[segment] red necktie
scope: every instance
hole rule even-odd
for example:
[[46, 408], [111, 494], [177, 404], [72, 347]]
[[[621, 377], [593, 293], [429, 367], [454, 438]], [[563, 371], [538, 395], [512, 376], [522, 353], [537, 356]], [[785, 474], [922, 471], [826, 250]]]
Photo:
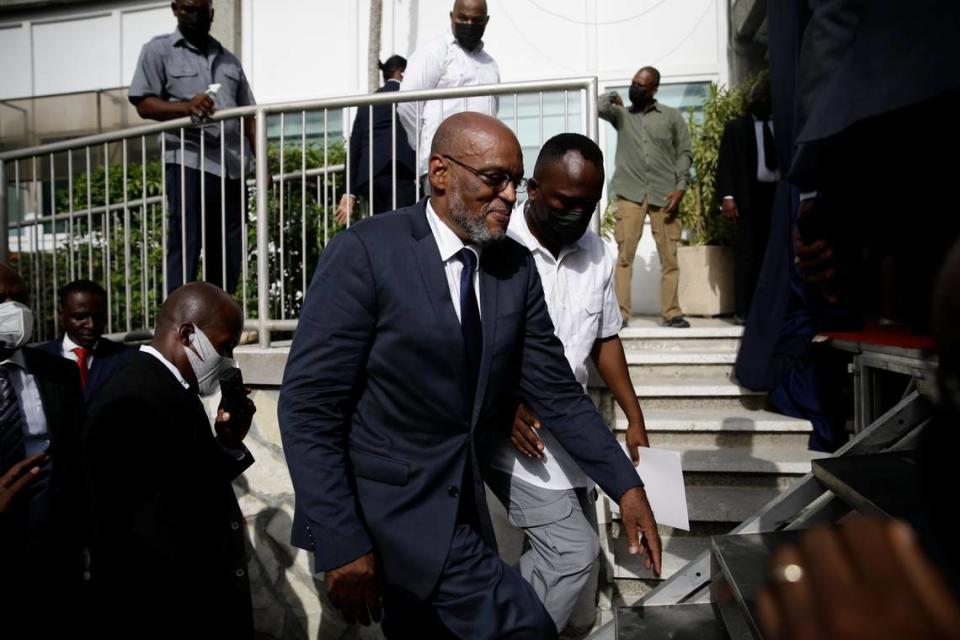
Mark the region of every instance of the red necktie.
[[88, 350], [83, 347], [77, 347], [71, 350], [77, 357], [77, 363], [80, 373], [81, 387], [85, 388], [87, 381], [88, 373], [88, 369], [86, 361]]

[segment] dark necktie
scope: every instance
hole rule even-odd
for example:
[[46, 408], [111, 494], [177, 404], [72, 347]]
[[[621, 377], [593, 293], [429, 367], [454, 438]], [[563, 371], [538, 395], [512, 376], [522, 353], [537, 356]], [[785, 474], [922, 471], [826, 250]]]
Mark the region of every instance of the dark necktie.
[[461, 327], [468, 370], [469, 385], [467, 390], [468, 400], [468, 407], [472, 408], [483, 345], [482, 327], [478, 304], [474, 289], [474, 275], [477, 264], [477, 255], [471, 250], [465, 247], [458, 252], [457, 257], [463, 264], [460, 282], [460, 311]]
[[80, 374], [81, 388], [85, 388], [88, 376], [88, 367], [87, 363], [88, 349], [81, 347], [77, 347], [71, 350], [76, 355], [77, 359], [76, 361]]
[[10, 377], [12, 372], [10, 366], [6, 365], [0, 365], [0, 475], [16, 463], [25, 458], [23, 427], [23, 421], [18, 399]]
[[762, 121], [763, 138], [764, 162], [767, 169], [771, 172], [776, 172], [778, 167], [777, 158], [777, 153], [773, 134], [769, 120]]

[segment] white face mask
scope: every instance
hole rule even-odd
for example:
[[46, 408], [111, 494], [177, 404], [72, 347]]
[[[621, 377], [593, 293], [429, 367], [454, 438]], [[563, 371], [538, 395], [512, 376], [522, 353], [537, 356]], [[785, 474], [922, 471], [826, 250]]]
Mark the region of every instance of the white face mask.
[[194, 332], [190, 337], [190, 347], [184, 347], [192, 369], [197, 379], [199, 394], [206, 397], [214, 395], [218, 392], [220, 384], [219, 376], [223, 370], [237, 366], [234, 359], [222, 356], [217, 352], [204, 332], [194, 325]]
[[0, 348], [13, 349], [19, 349], [28, 343], [32, 336], [34, 318], [31, 309], [22, 303], [14, 301], [0, 303]]

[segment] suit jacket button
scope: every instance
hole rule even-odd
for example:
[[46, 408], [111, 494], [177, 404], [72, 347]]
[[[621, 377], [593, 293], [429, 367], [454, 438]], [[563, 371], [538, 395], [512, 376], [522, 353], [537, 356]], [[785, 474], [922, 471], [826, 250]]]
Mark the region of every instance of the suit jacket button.
[[245, 574], [245, 570], [241, 568], [239, 568], [235, 570], [235, 576], [239, 578], [242, 578]]
[[459, 496], [459, 488], [453, 485], [449, 485], [451, 486], [448, 486], [448, 495], [451, 497], [455, 498]]
[[234, 521], [230, 523], [230, 528], [235, 531], [239, 529], [241, 527], [240, 526], [239, 522]]

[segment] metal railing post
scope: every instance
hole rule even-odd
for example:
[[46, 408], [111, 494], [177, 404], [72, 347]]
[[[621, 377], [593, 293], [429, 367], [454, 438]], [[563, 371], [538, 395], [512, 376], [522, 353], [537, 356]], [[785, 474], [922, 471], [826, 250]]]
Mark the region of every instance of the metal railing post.
[[271, 337], [269, 331], [269, 258], [268, 254], [269, 216], [269, 186], [271, 177], [269, 173], [267, 141], [267, 112], [261, 107], [256, 113], [256, 179], [257, 201], [257, 272], [258, 338], [260, 347], [270, 347]]
[[[595, 142], [600, 146], [599, 133], [598, 92], [598, 80], [595, 76], [590, 79], [585, 90], [585, 113], [586, 119], [585, 128], [586, 136]], [[591, 219], [590, 225], [590, 229], [599, 235], [601, 230], [601, 213], [598, 207]]]

